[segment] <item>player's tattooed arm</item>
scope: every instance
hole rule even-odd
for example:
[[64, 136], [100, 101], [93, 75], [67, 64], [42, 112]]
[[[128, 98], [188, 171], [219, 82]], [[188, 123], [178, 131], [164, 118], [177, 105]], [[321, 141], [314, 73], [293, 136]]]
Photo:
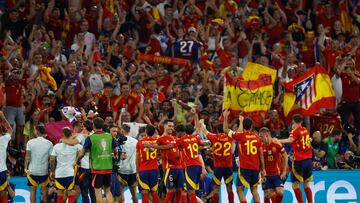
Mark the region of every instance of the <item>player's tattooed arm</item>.
[[30, 157], [30, 152], [28, 149], [26, 152], [24, 167], [25, 168], [24, 170], [26, 174], [26, 175], [30, 175], [31, 173], [29, 170], [29, 166], [31, 155]]
[[50, 156], [50, 160], [49, 164], [50, 172], [54, 173], [56, 168], [56, 157], [54, 156]]

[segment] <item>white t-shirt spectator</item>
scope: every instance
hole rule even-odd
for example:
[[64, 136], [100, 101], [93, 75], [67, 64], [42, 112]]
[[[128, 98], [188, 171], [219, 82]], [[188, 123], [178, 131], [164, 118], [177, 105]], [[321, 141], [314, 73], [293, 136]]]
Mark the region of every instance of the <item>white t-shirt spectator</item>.
[[43, 137], [39, 136], [39, 137], [32, 139], [27, 143], [26, 147], [26, 151], [30, 153], [30, 157], [29, 170], [30, 171], [32, 175], [39, 176], [44, 176], [48, 174], [49, 157], [53, 149], [53, 144], [48, 140]]
[[143, 123], [130, 122], [132, 123], [128, 122], [124, 122], [124, 124], [126, 124], [130, 126], [130, 129], [129, 136], [134, 138], [136, 139], [138, 138], [139, 130], [140, 127], [145, 127], [148, 125]]
[[11, 135], [9, 133], [5, 133], [5, 134], [0, 136], [0, 172], [6, 171], [7, 169], [6, 163], [7, 155], [7, 150], [8, 144], [11, 139]]
[[[84, 36], [84, 43], [86, 47], [85, 50], [86, 56], [88, 56], [90, 55], [92, 51], [92, 47], [95, 42], [96, 42], [96, 38], [94, 34], [90, 32], [86, 32]], [[79, 46], [77, 37], [76, 35], [74, 39], [74, 43], [75, 44], [71, 45], [71, 49], [75, 51], [79, 48]]]
[[[89, 152], [86, 152], [84, 156], [81, 160], [81, 168], [86, 169], [90, 169], [89, 156]], [[76, 138], [81, 145], [83, 146], [85, 142], [86, 137], [82, 134], [78, 134], [78, 136]]]
[[76, 158], [77, 154], [77, 152], [81, 150], [82, 146], [79, 144], [72, 146], [63, 143], [59, 143], [55, 145], [51, 154], [51, 156], [55, 156], [56, 158], [56, 163], [55, 178], [61, 178], [70, 177], [74, 176], [74, 169], [73, 164]]
[[337, 77], [335, 73], [334, 75], [331, 79], [333, 88], [334, 88], [334, 90], [336, 98], [336, 104], [338, 105], [341, 101], [342, 96], [343, 92], [342, 83], [341, 77]]
[[135, 138], [128, 136], [127, 135], [127, 139], [124, 145], [120, 146], [123, 152], [126, 152], [126, 158], [125, 160], [121, 160], [118, 165], [119, 169], [118, 172], [121, 174], [132, 174], [136, 173], [136, 147], [137, 141]]
[[103, 90], [104, 86], [102, 78], [100, 74], [98, 73], [91, 73], [89, 77], [89, 81], [90, 87], [92, 93], [95, 94]]

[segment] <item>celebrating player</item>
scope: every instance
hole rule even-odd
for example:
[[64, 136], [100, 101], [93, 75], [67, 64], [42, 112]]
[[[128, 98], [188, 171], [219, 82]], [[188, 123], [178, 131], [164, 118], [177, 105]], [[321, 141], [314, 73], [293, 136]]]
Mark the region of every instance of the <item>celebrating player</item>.
[[244, 193], [244, 187], [250, 188], [255, 203], [260, 203], [260, 199], [259, 195], [257, 191], [257, 187], [260, 182], [259, 173], [261, 168], [262, 176], [265, 176], [264, 160], [262, 152], [261, 142], [260, 139], [256, 133], [252, 131], [252, 119], [242, 117], [240, 114], [239, 119], [240, 124], [239, 127], [239, 132], [233, 132], [228, 130], [228, 116], [230, 112], [227, 110], [223, 112], [224, 118], [224, 130], [225, 132], [229, 131], [229, 135], [232, 135], [233, 139], [238, 141], [239, 149], [239, 160], [240, 164], [238, 172], [237, 189], [239, 199], [241, 203], [245, 203], [246, 199]]
[[201, 139], [198, 135], [192, 135], [194, 131], [194, 127], [191, 125], [185, 125], [184, 128], [186, 134], [181, 137], [178, 141], [180, 149], [182, 149], [183, 153], [184, 162], [186, 167], [185, 173], [185, 177], [186, 189], [189, 196], [190, 203], [197, 203], [197, 199], [196, 196], [195, 191], [199, 189], [200, 178], [202, 174], [206, 175], [206, 172], [201, 155], [199, 153], [199, 146], [206, 144]]
[[213, 150], [214, 169], [213, 178], [214, 190], [213, 199], [215, 203], [219, 203], [219, 189], [221, 184], [221, 180], [223, 177], [225, 182], [228, 194], [228, 199], [229, 203], [234, 203], [234, 195], [232, 190], [233, 172], [232, 149], [232, 145], [233, 139], [227, 135], [223, 131], [223, 125], [217, 125], [216, 127], [219, 134], [215, 134], [211, 133], [206, 129], [205, 124], [201, 121], [201, 126], [202, 130], [209, 139], [212, 144]]
[[[83, 147], [80, 145], [71, 146], [64, 143], [57, 143], [54, 147], [50, 157], [50, 164], [51, 178], [55, 178], [55, 185], [57, 189], [57, 202], [63, 202], [63, 196], [67, 190], [68, 198], [68, 203], [74, 203], [76, 202], [74, 194], [74, 187], [75, 181], [76, 167], [74, 168], [73, 164], [76, 159], [77, 154]], [[70, 128], [66, 127], [62, 131], [64, 137], [69, 138], [72, 134]]]
[[[272, 139], [270, 131], [268, 128], [264, 127], [259, 130], [259, 136], [263, 143], [262, 148], [263, 146], [263, 151], [265, 166], [266, 175], [263, 179], [262, 187], [265, 192], [265, 203], [270, 203], [270, 198], [273, 203], [281, 203], [283, 198], [284, 191], [284, 187], [283, 182], [286, 178], [288, 158], [285, 150], [281, 144], [277, 140]], [[279, 170], [281, 166], [281, 171]]]
[[150, 146], [147, 144], [144, 146], [162, 150], [161, 151], [163, 169], [165, 170], [165, 174], [164, 181], [167, 191], [164, 203], [170, 203], [175, 195], [174, 203], [178, 203], [181, 201], [182, 189], [184, 185], [184, 173], [180, 151], [176, 146], [176, 139], [173, 135], [174, 131], [174, 126], [173, 121], [169, 120], [164, 120], [164, 131], [163, 135], [158, 138], [156, 144]]
[[36, 138], [31, 139], [26, 146], [25, 169], [27, 176], [28, 181], [28, 185], [30, 188], [30, 203], [36, 203], [36, 190], [39, 185], [42, 191], [42, 196], [41, 200], [47, 202], [47, 187], [49, 180], [48, 168], [49, 164], [49, 158], [52, 152], [53, 148], [53, 144], [49, 140], [45, 139], [46, 135], [45, 128], [42, 124], [35, 127], [35, 134]]
[[[91, 203], [96, 201], [94, 190], [92, 186], [91, 188], [91, 175], [89, 159], [89, 153], [87, 152], [81, 160], [80, 168], [76, 178], [76, 181], [80, 188], [83, 203], [89, 203], [91, 198]], [[75, 136], [74, 136], [70, 138], [62, 138], [61, 141], [66, 144], [71, 145], [75, 145], [80, 144], [83, 146], [85, 142], [85, 140], [93, 130], [93, 125], [92, 121], [88, 120], [86, 120], [84, 124], [78, 121], [75, 122], [74, 125]]]
[[7, 156], [7, 148], [8, 144], [11, 139], [11, 135], [13, 131], [10, 124], [9, 124], [4, 115], [2, 111], [0, 111], [0, 121], [5, 124], [4, 126], [6, 130], [5, 133], [1, 131], [0, 138], [0, 202], [8, 202], [8, 197], [7, 188], [9, 184], [7, 176], [7, 168], [6, 164]]
[[121, 134], [122, 134], [127, 137], [125, 144], [121, 146], [122, 150], [126, 152], [127, 155], [125, 159], [119, 162], [118, 167], [118, 176], [119, 180], [123, 187], [121, 197], [122, 201], [124, 198], [124, 193], [123, 195], [124, 187], [128, 186], [130, 190], [132, 197], [133, 203], [137, 203], [138, 201], [136, 190], [137, 185], [136, 164], [136, 150], [137, 140], [129, 135], [130, 131], [130, 126], [124, 123], [121, 127]]
[[291, 176], [292, 186], [294, 190], [296, 198], [299, 203], [304, 203], [299, 182], [303, 182], [304, 188], [306, 194], [307, 202], [312, 203], [313, 201], [312, 196], [312, 192], [309, 183], [312, 179], [312, 150], [309, 131], [304, 127], [302, 125], [303, 118], [299, 115], [294, 115], [292, 121], [292, 130], [290, 133], [290, 137], [286, 139], [278, 140], [283, 144], [292, 144], [293, 151], [294, 155], [292, 165], [292, 171]]
[[158, 185], [158, 173], [157, 150], [155, 149], [151, 150], [144, 147], [144, 143], [148, 143], [148, 144], [152, 145], [156, 144], [156, 138], [153, 137], [156, 131], [154, 127], [150, 125], [146, 125], [146, 136], [139, 140], [136, 146], [136, 158], [139, 187], [139, 189], [142, 195], [142, 203], [149, 203], [149, 191], [152, 197], [153, 203], [159, 203], [160, 201], [157, 193]]

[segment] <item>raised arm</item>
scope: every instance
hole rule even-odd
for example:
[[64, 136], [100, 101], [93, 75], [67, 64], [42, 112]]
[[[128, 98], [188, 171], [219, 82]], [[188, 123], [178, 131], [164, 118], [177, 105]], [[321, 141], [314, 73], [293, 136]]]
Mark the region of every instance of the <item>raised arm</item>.
[[228, 134], [229, 132], [228, 119], [230, 112], [228, 109], [225, 109], [223, 112], [223, 118], [224, 116], [223, 120], [224, 118], [223, 125], [223, 129], [224, 133]]

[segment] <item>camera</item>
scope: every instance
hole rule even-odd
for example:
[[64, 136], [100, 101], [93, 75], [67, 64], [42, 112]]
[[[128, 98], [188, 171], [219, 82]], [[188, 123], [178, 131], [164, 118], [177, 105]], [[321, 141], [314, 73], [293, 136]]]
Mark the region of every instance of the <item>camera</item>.
[[123, 135], [119, 135], [119, 136], [115, 138], [115, 139], [119, 146], [120, 145], [124, 145], [127, 140], [127, 137]]
[[349, 158], [349, 161], [350, 165], [355, 166], [359, 166], [360, 164], [360, 156], [351, 155]]
[[360, 135], [360, 131], [357, 129], [351, 126], [351, 125], [347, 123], [343, 125], [343, 129], [348, 133], [350, 133], [354, 135]]

